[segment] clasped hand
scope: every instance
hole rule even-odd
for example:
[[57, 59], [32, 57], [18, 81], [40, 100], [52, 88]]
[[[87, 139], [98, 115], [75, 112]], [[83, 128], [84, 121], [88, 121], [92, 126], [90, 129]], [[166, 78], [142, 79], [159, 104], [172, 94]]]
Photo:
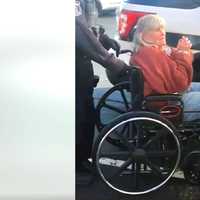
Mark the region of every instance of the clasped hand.
[[184, 36], [181, 37], [183, 38], [180, 38], [177, 45], [177, 49], [183, 51], [189, 51], [191, 49], [192, 45], [191, 41], [186, 37]]

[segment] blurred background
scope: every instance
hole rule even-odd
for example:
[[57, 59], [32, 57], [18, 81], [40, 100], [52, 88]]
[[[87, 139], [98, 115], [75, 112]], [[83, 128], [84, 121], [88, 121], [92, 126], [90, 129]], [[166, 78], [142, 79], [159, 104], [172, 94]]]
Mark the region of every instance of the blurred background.
[[74, 16], [74, 7], [73, 2], [61, 0], [54, 1], [54, 0], [9, 0], [0, 2], [0, 114], [0, 199], [57, 199], [72, 199], [74, 196], [74, 95], [74, 56], [74, 21], [66, 20]]

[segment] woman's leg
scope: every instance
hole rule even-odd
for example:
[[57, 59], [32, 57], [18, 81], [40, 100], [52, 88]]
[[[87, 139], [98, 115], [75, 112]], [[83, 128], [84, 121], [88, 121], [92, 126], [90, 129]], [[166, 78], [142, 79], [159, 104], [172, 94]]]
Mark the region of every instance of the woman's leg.
[[200, 92], [200, 82], [192, 82], [190, 87], [188, 88], [187, 92]]
[[200, 92], [188, 92], [183, 95], [182, 99], [184, 103], [184, 121], [191, 121], [199, 119], [200, 121]]
[[[101, 114], [100, 112], [101, 117], [101, 121], [105, 124], [107, 124], [111, 122], [114, 118], [118, 117], [121, 113], [117, 111], [114, 110], [114, 108], [116, 108], [122, 111], [127, 112], [127, 110], [121, 93], [119, 92], [121, 91], [116, 91], [107, 97], [107, 98], [105, 103], [113, 107], [113, 109], [105, 106], [101, 109]], [[97, 107], [98, 102], [103, 95], [103, 94], [107, 92], [109, 88], [95, 88], [94, 97], [95, 103]], [[130, 102], [130, 94], [127, 92], [125, 92], [125, 95], [128, 102]]]

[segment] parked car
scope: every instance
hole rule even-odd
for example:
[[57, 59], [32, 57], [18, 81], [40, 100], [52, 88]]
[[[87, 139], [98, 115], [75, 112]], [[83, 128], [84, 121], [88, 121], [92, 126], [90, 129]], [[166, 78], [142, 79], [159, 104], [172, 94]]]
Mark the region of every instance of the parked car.
[[142, 16], [149, 14], [157, 14], [163, 17], [166, 21], [167, 26], [166, 29], [167, 35], [166, 33], [168, 45], [175, 46], [179, 38], [183, 35], [187, 36], [191, 41], [193, 45], [192, 48], [200, 51], [200, 27], [198, 21], [200, 18], [200, 0], [189, 0], [191, 1], [185, 0], [122, 0], [121, 3], [119, 12], [118, 17], [118, 30], [119, 38], [123, 40], [130, 41], [132, 40], [135, 27], [138, 19]]
[[98, 16], [102, 16], [104, 11], [110, 10], [114, 10], [118, 8], [120, 5], [121, 0], [96, 0], [96, 5]]

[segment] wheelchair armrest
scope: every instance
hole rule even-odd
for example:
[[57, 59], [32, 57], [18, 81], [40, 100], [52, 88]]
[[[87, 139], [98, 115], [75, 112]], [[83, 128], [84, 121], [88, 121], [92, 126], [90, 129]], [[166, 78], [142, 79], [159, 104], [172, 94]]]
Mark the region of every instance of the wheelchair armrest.
[[182, 100], [182, 96], [179, 94], [160, 94], [158, 95], [153, 95], [147, 96], [144, 98], [143, 105], [143, 109], [148, 111], [157, 113], [161, 115], [163, 117], [169, 120], [176, 126], [182, 123], [183, 119], [183, 109], [184, 105]]
[[144, 101], [182, 101], [182, 95], [178, 94], [160, 94], [158, 95], [151, 95], [144, 97]]

